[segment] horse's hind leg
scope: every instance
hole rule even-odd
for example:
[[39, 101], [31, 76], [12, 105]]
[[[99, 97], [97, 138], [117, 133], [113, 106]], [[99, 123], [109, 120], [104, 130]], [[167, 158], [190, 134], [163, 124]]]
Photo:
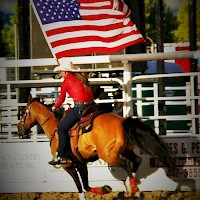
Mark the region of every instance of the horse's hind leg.
[[[115, 161], [119, 163], [115, 163], [114, 167], [115, 166], [119, 166], [126, 170], [127, 173], [129, 178], [131, 191], [134, 196], [140, 196], [139, 189], [135, 180], [136, 172], [138, 168], [141, 163], [142, 160], [141, 157], [140, 157], [134, 153], [134, 145], [133, 145], [129, 143], [128, 142], [126, 150], [121, 153], [122, 156], [126, 158], [124, 159], [116, 156]], [[131, 167], [131, 163], [133, 164]]]
[[132, 172], [135, 173], [136, 173], [136, 172], [142, 161], [142, 158], [139, 156], [135, 154], [134, 149], [134, 145], [130, 144], [131, 145], [127, 145], [127, 147], [126, 151], [123, 152], [122, 155], [123, 156], [127, 159], [131, 161], [133, 165], [132, 168]]
[[127, 146], [126, 152], [125, 150], [122, 154], [122, 156], [123, 156], [128, 160], [131, 162], [132, 162], [132, 167], [130, 171], [130, 169], [126, 172], [128, 172], [128, 176], [130, 177], [130, 185], [132, 193], [135, 194], [138, 192], [139, 192], [139, 190], [137, 186], [137, 184], [135, 180], [136, 172], [142, 161], [141, 157], [139, 157], [139, 156], [135, 154], [134, 150], [134, 146], [131, 144], [130, 144], [128, 145]]
[[[138, 196], [138, 194], [135, 194], [139, 192], [139, 190], [137, 186], [137, 184], [135, 180], [135, 173], [137, 169], [135, 168], [134, 172], [131, 166], [131, 160], [127, 159], [128, 158], [124, 159], [119, 156], [121, 154], [117, 153], [115, 155], [112, 151], [111, 157], [110, 155], [108, 160], [107, 160], [103, 158], [106, 162], [108, 162], [111, 166], [120, 167], [124, 169], [127, 173], [129, 178], [130, 178], [130, 185], [132, 194]], [[127, 157], [129, 157], [128, 154], [123, 153], [124, 158], [126, 154]], [[132, 154], [131, 150], [130, 153]], [[139, 167], [139, 164], [138, 165]]]

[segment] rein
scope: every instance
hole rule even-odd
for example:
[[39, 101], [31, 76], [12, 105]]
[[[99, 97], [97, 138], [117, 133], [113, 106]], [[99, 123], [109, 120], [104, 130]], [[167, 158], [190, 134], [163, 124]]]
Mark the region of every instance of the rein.
[[50, 146], [51, 148], [51, 144], [57, 130], [57, 128], [55, 128], [53, 133], [51, 135], [50, 142]]
[[[41, 129], [43, 125], [50, 119], [55, 116], [52, 112], [49, 117], [41, 124]], [[56, 127], [51, 135], [50, 140], [50, 145], [51, 147], [51, 143], [54, 137], [57, 130], [57, 129]]]
[[41, 127], [50, 119], [55, 116], [54, 115], [52, 112], [49, 117], [41, 124]]

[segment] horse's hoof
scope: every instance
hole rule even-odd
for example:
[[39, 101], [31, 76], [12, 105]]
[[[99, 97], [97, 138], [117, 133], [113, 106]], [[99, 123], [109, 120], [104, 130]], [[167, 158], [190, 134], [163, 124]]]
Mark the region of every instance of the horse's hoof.
[[135, 193], [133, 197], [134, 200], [138, 200], [141, 199], [141, 195], [140, 191], [139, 191]]
[[102, 187], [100, 187], [90, 188], [90, 192], [101, 195], [107, 194], [111, 192], [112, 190], [112, 188], [110, 186], [106, 185]]
[[108, 193], [112, 192], [112, 188], [110, 186], [106, 185], [102, 187], [102, 190], [104, 194], [108, 194]]
[[94, 188], [90, 188], [90, 192], [95, 193], [93, 194], [103, 195], [104, 194], [102, 188], [103, 187], [96, 187]]

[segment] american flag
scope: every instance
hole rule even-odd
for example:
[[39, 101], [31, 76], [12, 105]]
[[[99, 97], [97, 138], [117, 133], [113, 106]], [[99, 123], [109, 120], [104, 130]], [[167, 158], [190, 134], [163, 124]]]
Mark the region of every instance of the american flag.
[[66, 57], [78, 55], [87, 55], [92, 53], [109, 54], [115, 53], [131, 45], [144, 42], [145, 40], [138, 30], [136, 26], [130, 19], [130, 10], [126, 4], [121, 0], [31, 0], [31, 4], [42, 29], [42, 30], [53, 55], [56, 59], [60, 59]]

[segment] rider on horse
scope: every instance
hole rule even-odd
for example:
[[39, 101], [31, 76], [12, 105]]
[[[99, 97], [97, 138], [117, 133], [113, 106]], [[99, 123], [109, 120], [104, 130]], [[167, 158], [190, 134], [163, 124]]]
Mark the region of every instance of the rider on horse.
[[[69, 110], [66, 115], [61, 121], [58, 126], [59, 145], [58, 154], [58, 159], [57, 161], [53, 160], [48, 163], [52, 165], [62, 164], [66, 164], [66, 167], [70, 167], [72, 165], [72, 161], [69, 159], [70, 143], [70, 139], [68, 135], [68, 132], [71, 127], [79, 120], [83, 111], [84, 110], [89, 106], [93, 104], [94, 104], [94, 98], [89, 83], [88, 78], [85, 73], [77, 72], [79, 69], [76, 65], [75, 67], [71, 62], [69, 62], [64, 65], [57, 66], [54, 70], [54, 72], [59, 72], [64, 79], [61, 86], [60, 96], [55, 104], [52, 108], [52, 112], [53, 111], [61, 106], [65, 100], [66, 94], [67, 93], [74, 101], [74, 107]], [[76, 71], [76, 72], [72, 72], [72, 71]]]

